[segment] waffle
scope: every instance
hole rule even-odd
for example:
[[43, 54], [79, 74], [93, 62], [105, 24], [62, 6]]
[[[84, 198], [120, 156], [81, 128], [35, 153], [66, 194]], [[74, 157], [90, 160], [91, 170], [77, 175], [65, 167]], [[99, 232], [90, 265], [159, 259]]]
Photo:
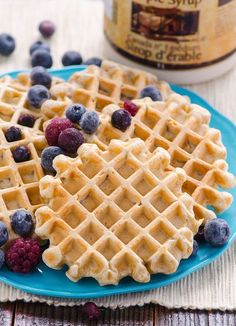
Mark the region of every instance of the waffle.
[[67, 83], [57, 85], [51, 90], [53, 94], [52, 99], [45, 102], [42, 107], [43, 114], [48, 118], [52, 118], [56, 116], [64, 116], [66, 106], [71, 102], [83, 104], [86, 108], [100, 112], [102, 112], [104, 107], [110, 104], [122, 104], [125, 99], [133, 99], [138, 98], [142, 89], [148, 85], [153, 85], [159, 88], [164, 99], [168, 97], [171, 92], [169, 85], [165, 82], [161, 82], [153, 75], [143, 71], [127, 67], [110, 61], [104, 60], [101, 67], [98, 67], [93, 65], [89, 66], [83, 71], [77, 72], [72, 75]]
[[139, 108], [138, 113], [132, 119], [131, 125], [125, 133], [111, 126], [111, 116], [114, 111], [118, 109], [117, 105], [111, 105], [104, 109], [104, 114], [100, 117], [101, 123], [97, 133], [89, 137], [87, 135], [87, 141], [96, 144], [103, 150], [107, 149], [111, 140], [114, 139], [128, 140], [135, 137], [138, 137], [144, 140], [149, 151], [153, 152], [157, 147], [161, 147], [167, 150], [171, 156], [171, 164], [172, 168], [181, 167], [187, 172], [187, 178], [182, 189], [192, 196], [195, 202], [194, 211], [197, 219], [206, 221], [217, 216], [211, 207], [218, 213], [222, 212], [228, 208], [231, 204], [233, 199], [230, 193], [217, 190], [218, 186], [225, 188], [230, 188], [235, 186], [235, 177], [228, 172], [228, 166], [226, 162], [226, 150], [221, 141], [221, 134], [219, 130], [214, 129], [209, 127], [210, 113], [198, 105], [190, 104], [187, 98], [177, 94], [173, 94], [164, 102], [153, 102], [148, 98], [134, 101]]
[[[0, 220], [5, 223], [9, 231], [9, 239], [11, 240], [18, 237], [11, 228], [10, 221], [10, 216], [18, 209], [25, 209], [31, 212], [34, 217], [34, 212], [42, 203], [42, 199], [39, 193], [39, 181], [44, 175], [40, 162], [41, 151], [46, 147], [46, 140], [42, 134], [34, 132], [26, 127], [20, 127], [23, 135], [22, 140], [12, 142], [8, 142], [5, 137], [5, 132], [9, 126], [13, 126], [13, 123], [0, 122]], [[31, 153], [31, 159], [25, 162], [17, 163], [14, 161], [11, 150], [21, 145], [27, 145]]]
[[78, 151], [78, 157], [74, 159], [61, 155], [54, 159], [54, 167], [58, 173], [55, 177], [45, 176], [40, 182], [40, 193], [48, 204], [36, 210], [36, 234], [43, 239], [49, 239], [51, 245], [43, 254], [43, 261], [50, 267], [54, 269], [61, 269], [65, 263], [69, 268], [66, 273], [69, 279], [76, 281], [84, 277], [94, 277], [101, 285], [110, 284], [117, 284], [121, 278], [129, 275], [138, 282], [148, 282], [152, 273], [171, 273], [175, 272], [182, 258], [188, 258], [192, 252], [193, 236], [198, 230], [201, 221], [196, 220], [193, 213], [193, 202], [191, 196], [182, 193], [181, 189], [186, 177], [184, 169], [169, 170], [170, 155], [164, 149], [158, 148], [152, 153], [146, 150], [145, 143], [139, 139], [133, 139], [127, 142], [116, 140], [111, 141], [107, 151], [102, 151], [94, 144], [83, 144]]
[[[5, 76], [0, 79], [0, 120], [13, 123], [14, 124], [18, 123], [18, 120], [21, 114], [32, 114], [35, 118], [35, 122], [33, 128], [35, 131], [42, 130], [42, 125], [45, 118], [40, 110], [30, 107], [30, 106], [27, 100], [27, 90], [31, 87], [29, 75], [28, 73], [20, 73], [15, 80], [9, 76]], [[54, 77], [52, 83], [52, 87], [56, 84], [61, 83], [61, 79]]]

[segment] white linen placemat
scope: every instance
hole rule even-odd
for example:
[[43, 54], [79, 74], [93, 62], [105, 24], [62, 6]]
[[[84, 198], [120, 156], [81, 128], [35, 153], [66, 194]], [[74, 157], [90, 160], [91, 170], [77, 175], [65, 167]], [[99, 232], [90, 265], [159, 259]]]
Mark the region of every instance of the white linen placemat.
[[[48, 18], [53, 20], [57, 25], [57, 31], [50, 42], [54, 61], [54, 67], [61, 67], [60, 59], [65, 50], [79, 50], [85, 58], [96, 56], [104, 57], [106, 50], [106, 45], [103, 34], [103, 6], [101, 1], [89, 0], [7, 0], [0, 0], [0, 32], [8, 32], [15, 36], [17, 44], [17, 50], [8, 58], [0, 58], [0, 72], [29, 67], [29, 56], [28, 51], [30, 44], [40, 37], [36, 27], [40, 21]], [[187, 308], [232, 310], [236, 308], [236, 243], [217, 261], [174, 284], [163, 288], [142, 293], [114, 296], [93, 300], [99, 305], [113, 308], [134, 305], [141, 305], [152, 302], [171, 308]], [[236, 117], [235, 111], [236, 95], [235, 87], [236, 81], [236, 69], [225, 76], [215, 81], [190, 87], [204, 97], [228, 117], [235, 121]], [[31, 295], [15, 289], [0, 282], [0, 301], [14, 301], [20, 299], [27, 301], [38, 301], [56, 305], [77, 305], [82, 304], [84, 300], [69, 300]]]

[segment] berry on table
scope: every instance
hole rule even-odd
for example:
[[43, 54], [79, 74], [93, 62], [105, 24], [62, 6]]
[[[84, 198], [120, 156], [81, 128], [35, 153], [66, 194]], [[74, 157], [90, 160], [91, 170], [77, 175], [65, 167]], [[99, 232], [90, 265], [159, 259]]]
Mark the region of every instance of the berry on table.
[[48, 124], [45, 130], [45, 136], [47, 141], [50, 146], [54, 146], [58, 145], [58, 138], [60, 133], [64, 130], [68, 128], [72, 128], [73, 127], [72, 123], [69, 119], [65, 118], [53, 118]]
[[121, 109], [117, 109], [119, 110], [114, 111], [111, 118], [111, 122], [114, 127], [124, 132], [124, 131], [128, 130], [127, 129], [131, 124], [131, 116], [129, 112], [125, 110]]
[[51, 75], [48, 72], [44, 67], [40, 66], [37, 66], [33, 68], [30, 75], [31, 83], [33, 85], [42, 85], [49, 89], [51, 87], [52, 79]]
[[62, 58], [62, 64], [65, 66], [76, 65], [80, 65], [82, 62], [82, 57], [80, 53], [76, 51], [68, 51], [66, 52], [65, 52]]
[[191, 256], [192, 257], [196, 256], [199, 249], [199, 246], [197, 241], [195, 240], [193, 240], [193, 250]]
[[18, 127], [12, 126], [8, 128], [5, 133], [5, 136], [8, 142], [12, 142], [16, 141], [21, 140], [22, 136], [21, 130]]
[[20, 146], [19, 146], [12, 150], [12, 154], [14, 159], [17, 163], [26, 161], [30, 160], [31, 154], [27, 146], [22, 146], [24, 145]]
[[86, 302], [82, 308], [82, 312], [87, 319], [91, 321], [93, 321], [97, 320], [100, 316], [100, 310], [96, 304], [92, 302]]
[[24, 273], [25, 274], [29, 272], [39, 263], [41, 256], [41, 251], [39, 243], [36, 239], [28, 239], [18, 238], [10, 243], [10, 245], [7, 251], [6, 250], [5, 258], [6, 264], [9, 269], [14, 272], [20, 273]]
[[0, 270], [2, 268], [5, 262], [5, 254], [3, 250], [1, 248], [0, 251]]
[[45, 20], [40, 23], [38, 29], [39, 27], [39, 30], [43, 37], [47, 38], [51, 37], [54, 33], [56, 28], [54, 23], [52, 21], [48, 20]]
[[227, 243], [229, 239], [230, 233], [230, 229], [228, 224], [225, 220], [218, 218], [216, 218], [209, 221], [205, 224], [204, 233], [205, 238], [208, 243], [214, 247], [218, 247], [223, 245]]
[[161, 93], [158, 88], [157, 88], [153, 86], [148, 86], [144, 88], [140, 93], [140, 97], [142, 98], [149, 97], [154, 101], [162, 101], [163, 99]]
[[4, 245], [8, 240], [9, 236], [9, 233], [7, 228], [5, 224], [1, 221], [0, 222], [0, 247]]
[[40, 108], [44, 101], [50, 98], [50, 94], [48, 90], [45, 86], [39, 85], [33, 85], [29, 90], [27, 96], [28, 102], [35, 108]]
[[58, 145], [63, 149], [69, 153], [76, 153], [79, 147], [84, 143], [84, 139], [83, 135], [78, 129], [74, 128], [68, 128], [61, 132], [58, 139]]
[[42, 50], [46, 50], [44, 51], [50, 52], [50, 48], [48, 44], [42, 41], [37, 41], [31, 45], [30, 50], [30, 55], [32, 55], [34, 51], [39, 50], [39, 49]]
[[32, 67], [38, 66], [42, 66], [45, 68], [51, 68], [53, 63], [52, 57], [49, 51], [45, 50], [40, 48], [41, 49], [35, 50], [32, 54], [31, 59], [31, 63]]
[[97, 129], [99, 125], [99, 117], [97, 113], [93, 111], [86, 111], [82, 116], [81, 120], [80, 121], [80, 126], [85, 133], [90, 134], [94, 133]]
[[7, 56], [11, 54], [14, 50], [16, 45], [15, 42], [14, 38], [10, 35], [6, 33], [2, 33], [1, 35], [0, 33], [0, 54], [4, 56]]
[[93, 57], [91, 58], [90, 58], [83, 62], [84, 65], [95, 65], [99, 67], [100, 67], [102, 63], [102, 59], [101, 59], [97, 57]]
[[82, 116], [86, 111], [85, 107], [81, 104], [72, 104], [67, 107], [65, 115], [71, 122], [75, 123], [79, 123], [81, 119]]
[[203, 242], [205, 241], [204, 232], [204, 225], [200, 225], [199, 230], [198, 228], [198, 232], [194, 237], [194, 239], [198, 242]]
[[135, 116], [137, 114], [138, 110], [138, 109], [137, 105], [132, 102], [128, 100], [127, 99], [124, 103], [124, 109], [130, 113], [132, 115], [130, 116]]
[[33, 219], [31, 213], [23, 209], [22, 209], [15, 211], [11, 216], [11, 226], [15, 233], [23, 237], [28, 236], [29, 236], [33, 228]]
[[34, 125], [36, 119], [33, 115], [29, 114], [22, 113], [19, 117], [18, 121], [17, 121], [19, 125], [26, 126], [32, 128]]
[[53, 174], [57, 173], [53, 167], [53, 161], [56, 156], [63, 154], [65, 154], [65, 152], [60, 147], [56, 146], [51, 146], [44, 149], [41, 156], [41, 164], [44, 169], [49, 172]]

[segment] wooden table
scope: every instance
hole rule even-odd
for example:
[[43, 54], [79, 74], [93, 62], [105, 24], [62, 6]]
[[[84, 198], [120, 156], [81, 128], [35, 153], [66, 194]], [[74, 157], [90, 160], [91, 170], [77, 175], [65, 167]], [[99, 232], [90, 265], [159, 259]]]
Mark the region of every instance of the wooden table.
[[77, 307], [60, 307], [48, 306], [47, 304], [35, 303], [29, 303], [18, 302], [14, 303], [8, 303], [0, 304], [0, 326], [42, 326], [53, 325], [60, 326], [64, 325], [68, 326], [73, 325], [79, 326], [92, 325], [102, 325], [131, 326], [152, 326], [156, 325], [161, 326], [236, 326], [236, 313], [227, 312], [227, 313], [217, 311], [213, 312], [176, 310], [169, 310], [163, 307], [156, 305], [147, 305], [143, 307], [136, 307], [112, 310], [108, 309], [104, 310], [102, 316], [98, 322], [87, 322], [81, 315], [81, 308]]

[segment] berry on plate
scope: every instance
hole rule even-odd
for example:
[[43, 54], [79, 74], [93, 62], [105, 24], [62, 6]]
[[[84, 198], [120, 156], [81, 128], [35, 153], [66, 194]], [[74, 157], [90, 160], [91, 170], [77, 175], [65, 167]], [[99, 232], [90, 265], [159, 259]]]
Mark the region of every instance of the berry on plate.
[[45, 50], [40, 48], [41, 49], [35, 50], [32, 54], [31, 59], [31, 63], [32, 67], [38, 66], [42, 66], [46, 68], [51, 68], [53, 63], [52, 57], [49, 51]]
[[204, 225], [201, 225], [198, 230], [198, 232], [194, 237], [194, 239], [198, 242], [203, 242], [205, 241], [204, 232]]
[[153, 86], [148, 86], [146, 87], [141, 91], [140, 96], [142, 98], [149, 97], [154, 101], [162, 101], [162, 96], [160, 90]]
[[84, 65], [95, 65], [99, 67], [100, 67], [102, 63], [102, 59], [101, 59], [97, 57], [93, 57], [91, 58], [90, 58], [83, 62]]
[[32, 128], [34, 125], [36, 119], [33, 115], [29, 114], [22, 113], [22, 115], [21, 113], [18, 120], [18, 124]]
[[47, 141], [50, 146], [57, 146], [58, 144], [58, 138], [60, 133], [64, 130], [68, 128], [72, 128], [73, 127], [72, 123], [69, 119], [65, 118], [59, 118], [55, 117], [57, 118], [53, 118], [48, 124], [45, 130], [45, 136]]
[[65, 66], [76, 65], [80, 65], [82, 62], [82, 57], [80, 53], [76, 51], [68, 51], [66, 52], [65, 52], [62, 58], [62, 64]]
[[41, 164], [44, 169], [49, 172], [53, 174], [57, 173], [53, 167], [53, 161], [56, 156], [63, 154], [65, 154], [65, 152], [60, 147], [56, 146], [49, 146], [43, 150], [41, 157]]
[[38, 29], [39, 27], [39, 32], [41, 33], [43, 37], [47, 38], [51, 37], [54, 33], [56, 28], [55, 25], [52, 21], [49, 20], [45, 20], [40, 23]]
[[195, 240], [193, 240], [193, 250], [191, 256], [192, 257], [196, 256], [199, 249], [199, 246], [197, 241]]
[[42, 85], [49, 89], [51, 87], [52, 79], [51, 75], [48, 72], [44, 67], [41, 66], [37, 66], [33, 68], [30, 75], [31, 80], [31, 84], [34, 85]]
[[5, 262], [5, 254], [3, 250], [1, 248], [0, 251], [0, 270], [2, 268]]
[[28, 102], [35, 108], [40, 108], [44, 101], [50, 98], [50, 94], [48, 90], [45, 86], [39, 85], [33, 85], [29, 90], [27, 96]]
[[93, 321], [97, 320], [100, 316], [100, 310], [96, 304], [92, 302], [86, 302], [82, 308], [82, 312], [87, 319], [91, 321]]
[[5, 136], [8, 142], [12, 142], [20, 140], [22, 138], [22, 134], [20, 129], [18, 127], [12, 126], [8, 128], [5, 133]]
[[36, 239], [28, 239], [18, 238], [10, 243], [10, 245], [7, 251], [6, 250], [5, 258], [6, 264], [9, 269], [14, 272], [20, 273], [24, 273], [25, 274], [29, 272], [39, 263], [41, 256], [41, 251], [39, 243]]
[[23, 237], [28, 236], [29, 236], [33, 228], [33, 219], [31, 213], [23, 209], [22, 209], [15, 211], [11, 216], [11, 226], [15, 233]]
[[74, 128], [68, 128], [61, 132], [58, 139], [58, 145], [63, 149], [69, 153], [76, 153], [79, 147], [84, 143], [84, 139], [83, 135], [78, 129]]
[[50, 48], [48, 44], [42, 41], [37, 41], [31, 45], [30, 50], [30, 55], [32, 55], [34, 51], [39, 50], [39, 49], [42, 50], [46, 50], [44, 51], [50, 52]]
[[97, 129], [99, 125], [99, 117], [97, 113], [93, 111], [86, 111], [82, 116], [81, 120], [80, 121], [80, 126], [85, 133], [90, 134], [94, 133]]
[[8, 240], [9, 236], [9, 233], [7, 228], [5, 224], [1, 221], [0, 222], [0, 247], [4, 245]]
[[15, 42], [14, 38], [10, 35], [6, 33], [2, 33], [1, 35], [0, 33], [0, 54], [4, 56], [7, 56], [11, 54], [14, 50], [16, 45]]
[[205, 224], [204, 232], [205, 240], [214, 247], [218, 247], [223, 245], [227, 243], [229, 239], [230, 233], [230, 229], [228, 224], [224, 219], [216, 218], [209, 221]]
[[138, 109], [137, 105], [128, 100], [127, 99], [124, 103], [124, 109], [130, 113], [132, 115], [130, 116], [135, 116], [137, 114], [138, 110]]
[[131, 124], [131, 116], [129, 112], [125, 110], [121, 109], [117, 109], [119, 110], [114, 111], [111, 118], [111, 122], [114, 127], [124, 132], [124, 131], [128, 130], [127, 129]]
[[19, 146], [12, 150], [12, 154], [14, 159], [17, 163], [26, 161], [30, 160], [31, 154], [28, 147], [23, 145], [21, 146]]
[[66, 116], [71, 122], [76, 123], [78, 124], [80, 121], [82, 116], [86, 111], [85, 107], [81, 104], [78, 104], [77, 103], [69, 105], [67, 109], [65, 114]]

